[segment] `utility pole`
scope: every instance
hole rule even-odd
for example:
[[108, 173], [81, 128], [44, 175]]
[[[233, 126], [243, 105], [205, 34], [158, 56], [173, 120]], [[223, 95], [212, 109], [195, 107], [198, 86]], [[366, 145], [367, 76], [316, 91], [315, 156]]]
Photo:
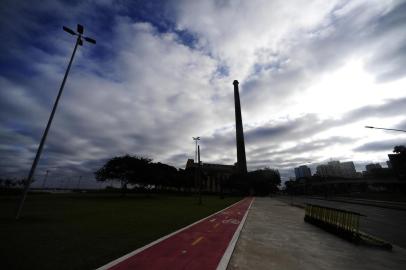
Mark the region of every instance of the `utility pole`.
[[38, 163], [51, 125], [53, 119], [61, 96], [66, 82], [67, 77], [69, 73], [78, 45], [83, 46], [83, 39], [90, 43], [95, 44], [97, 42], [93, 39], [88, 37], [83, 37], [84, 27], [78, 23], [77, 28], [77, 33], [71, 29], [67, 27], [63, 26], [63, 30], [67, 32], [72, 35], [76, 35], [77, 37], [75, 45], [67, 68], [61, 85], [56, 99], [54, 104], [44, 132], [41, 139], [38, 149], [30, 170], [24, 189], [15, 218], [19, 219], [25, 200], [27, 195]]
[[197, 171], [197, 175], [199, 183], [199, 199], [198, 204], [201, 205], [202, 203], [202, 180], [203, 180], [201, 176], [201, 172], [200, 155], [200, 146], [198, 146], [198, 152], [197, 150], [198, 156], [198, 162], [196, 170]]

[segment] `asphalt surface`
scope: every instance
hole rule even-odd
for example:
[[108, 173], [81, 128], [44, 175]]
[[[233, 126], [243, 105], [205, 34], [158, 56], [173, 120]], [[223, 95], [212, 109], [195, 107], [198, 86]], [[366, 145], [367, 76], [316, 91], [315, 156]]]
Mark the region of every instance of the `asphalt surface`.
[[254, 198], [246, 198], [234, 205], [191, 226], [172, 235], [133, 252], [99, 269], [119, 270], [140, 269], [146, 269], [150, 270], [159, 269], [182, 269], [205, 270], [216, 269], [223, 257], [228, 246], [241, 222], [251, 203]]
[[309, 203], [321, 205], [357, 212], [363, 215], [360, 220], [360, 230], [385, 240], [395, 245], [406, 248], [406, 210], [383, 208], [375, 206], [363, 205], [325, 200], [302, 197], [278, 197], [278, 199], [285, 201], [285, 202], [304, 205], [305, 203]]
[[364, 270], [398, 270], [405, 269], [406, 261], [406, 249], [395, 247], [390, 251], [366, 245], [357, 245], [332, 234], [304, 221], [304, 210], [272, 198], [256, 197], [251, 207], [230, 261], [226, 270], [266, 270], [270, 269], [275, 270], [345, 270], [349, 269]]

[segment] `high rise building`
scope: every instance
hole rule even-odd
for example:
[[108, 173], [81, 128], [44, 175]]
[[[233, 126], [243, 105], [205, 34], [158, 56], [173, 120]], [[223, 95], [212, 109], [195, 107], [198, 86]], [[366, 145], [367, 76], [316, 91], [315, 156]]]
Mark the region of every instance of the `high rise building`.
[[350, 178], [356, 178], [357, 176], [355, 166], [353, 162], [351, 161], [347, 161], [349, 162], [344, 162], [340, 163], [341, 173], [341, 177]]
[[316, 171], [317, 175], [324, 177], [333, 177], [352, 178], [357, 178], [357, 174], [356, 172], [354, 163], [351, 161], [345, 162], [335, 161], [331, 161], [327, 163], [329, 164], [325, 164], [317, 166]]
[[305, 164], [294, 169], [295, 171], [296, 180], [297, 179], [302, 178], [311, 177], [311, 169], [307, 166]]

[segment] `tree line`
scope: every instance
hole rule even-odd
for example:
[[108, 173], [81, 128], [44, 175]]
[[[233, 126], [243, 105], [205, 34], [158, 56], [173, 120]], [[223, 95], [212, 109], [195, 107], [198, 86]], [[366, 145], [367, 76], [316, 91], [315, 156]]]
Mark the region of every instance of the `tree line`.
[[[175, 167], [159, 162], [155, 163], [149, 158], [137, 156], [124, 155], [115, 157], [107, 161], [100, 169], [95, 172], [95, 177], [97, 181], [115, 181], [120, 183], [123, 194], [126, 193], [130, 185], [145, 189], [159, 191], [159, 190], [176, 189], [180, 191], [189, 192], [196, 189], [196, 174], [199, 174], [199, 179], [205, 179], [204, 173], [197, 167], [193, 167], [185, 169], [176, 169]], [[272, 192], [276, 192], [281, 182], [279, 172], [269, 168], [253, 171], [243, 175], [237, 174], [231, 175], [227, 180], [220, 183], [222, 192], [245, 194], [267, 195]]]

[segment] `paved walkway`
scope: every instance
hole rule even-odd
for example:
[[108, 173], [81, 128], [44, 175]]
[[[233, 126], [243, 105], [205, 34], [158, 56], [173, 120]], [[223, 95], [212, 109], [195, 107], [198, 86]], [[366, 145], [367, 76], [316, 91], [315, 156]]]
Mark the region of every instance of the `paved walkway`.
[[139, 269], [146, 269], [150, 270], [159, 269], [182, 269], [205, 270], [216, 269], [219, 264], [224, 265], [224, 270], [227, 265], [229, 258], [223, 257], [224, 253], [231, 255], [231, 251], [227, 252], [226, 251], [237, 229], [242, 227], [242, 222], [247, 211], [253, 199], [247, 198], [224, 210], [171, 235], [170, 235], [120, 258], [98, 269], [120, 270]]
[[406, 261], [406, 250], [396, 246], [390, 251], [359, 245], [353, 244], [303, 221], [304, 215], [304, 210], [270, 198], [256, 198], [252, 205], [227, 269], [231, 270], [244, 269], [268, 269], [272, 270], [321, 269], [331, 270], [342, 269], [374, 269], [378, 270], [387, 269], [405, 269]]

